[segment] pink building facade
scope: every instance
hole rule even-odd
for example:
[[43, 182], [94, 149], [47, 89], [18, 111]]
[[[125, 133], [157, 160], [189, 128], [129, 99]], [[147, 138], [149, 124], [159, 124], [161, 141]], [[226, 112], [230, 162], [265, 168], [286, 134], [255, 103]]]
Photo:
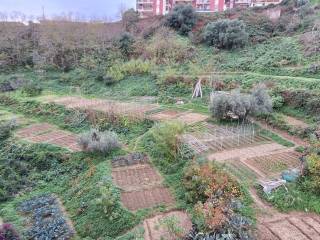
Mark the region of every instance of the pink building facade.
[[175, 5], [180, 4], [188, 4], [192, 5], [195, 9], [196, 11], [201, 12], [213, 12], [222, 11], [229, 7], [229, 4], [225, 4], [225, 0], [136, 0], [136, 10], [140, 13], [141, 17], [146, 17], [154, 15], [164, 15], [170, 12], [170, 10], [174, 8]]
[[263, 6], [267, 5], [271, 3], [273, 4], [277, 4], [281, 2], [281, 0], [136, 0], [136, 9], [140, 14], [141, 17], [147, 17], [157, 15], [164, 15], [168, 13], [173, 9], [175, 5], [180, 4], [189, 4], [193, 6], [197, 12], [218, 12], [237, 7], [242, 8], [253, 6]]

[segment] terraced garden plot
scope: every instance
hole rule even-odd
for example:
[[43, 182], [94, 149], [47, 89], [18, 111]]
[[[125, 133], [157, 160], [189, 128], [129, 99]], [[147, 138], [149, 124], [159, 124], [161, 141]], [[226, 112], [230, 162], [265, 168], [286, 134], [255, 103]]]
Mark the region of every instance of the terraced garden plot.
[[127, 191], [131, 191], [137, 189], [148, 188], [161, 185], [162, 179], [160, 175], [148, 164], [139, 165], [141, 164], [133, 166], [128, 167], [124, 167], [113, 169], [112, 174], [113, 179], [117, 186], [118, 186], [123, 190]]
[[149, 161], [149, 159], [147, 155], [140, 153], [132, 153], [125, 156], [119, 156], [112, 159], [112, 165], [114, 168], [119, 167], [131, 166], [132, 165], [148, 163]]
[[256, 169], [264, 175], [270, 177], [275, 176], [279, 174], [283, 171], [285, 170], [300, 167], [301, 163], [299, 159], [302, 155], [294, 151], [286, 151], [284, 152], [283, 152], [256, 157], [250, 158], [243, 160], [247, 165], [251, 166]]
[[72, 151], [79, 151], [81, 150], [77, 143], [77, 136], [74, 134], [64, 131], [58, 129], [54, 126], [46, 123], [40, 123], [38, 124], [34, 124], [30, 126], [21, 129], [17, 131], [16, 135], [21, 138], [25, 140], [37, 143], [46, 143], [56, 145], [61, 147], [66, 148]]
[[252, 146], [256, 146], [262, 144], [271, 143], [271, 140], [265, 137], [260, 135], [254, 128], [250, 126], [242, 127], [229, 127], [219, 126], [211, 124], [205, 124], [200, 131], [197, 131], [183, 135], [181, 139], [193, 149], [197, 153], [201, 153], [209, 151], [212, 152], [218, 152], [227, 150], [247, 147]]
[[174, 199], [169, 190], [162, 185], [162, 178], [158, 172], [148, 163], [148, 160], [145, 155], [136, 153], [125, 156], [115, 158], [112, 162], [113, 167], [112, 176], [114, 183], [122, 190], [121, 195], [122, 204], [131, 211], [135, 211], [139, 209], [154, 207], [160, 205], [174, 205]]
[[177, 236], [171, 236], [173, 235], [168, 232], [168, 230], [164, 224], [165, 220], [170, 218], [173, 219], [177, 220], [177, 227], [182, 230], [181, 231], [180, 233], [181, 237], [185, 236], [190, 231], [192, 227], [192, 223], [189, 217], [185, 212], [179, 211], [172, 211], [172, 212], [161, 214], [151, 218], [145, 220], [143, 224], [144, 226], [145, 231], [144, 236], [144, 240], [160, 240], [164, 239], [169, 240], [175, 240]]
[[73, 227], [71, 222], [66, 215], [65, 211], [59, 199], [54, 196], [50, 195], [42, 195], [23, 202], [19, 206], [18, 210], [27, 217], [28, 230], [26, 232], [27, 239], [71, 239], [75, 235], [75, 231]]
[[275, 143], [266, 143], [268, 144], [263, 144], [255, 146], [246, 147], [235, 149], [227, 150], [210, 154], [208, 157], [209, 160], [215, 160], [221, 162], [223, 162], [229, 159], [232, 159], [239, 158], [240, 160], [252, 157], [264, 156], [265, 155], [275, 153], [279, 151], [285, 151], [287, 148], [279, 144]]
[[108, 113], [112, 113], [122, 115], [132, 115], [136, 116], [143, 117], [145, 113], [154, 109], [158, 107], [157, 105], [153, 104], [145, 104], [133, 103], [113, 101], [109, 100], [97, 99], [89, 99], [78, 97], [64, 97], [57, 99], [53, 100], [53, 102], [59, 104], [63, 105], [68, 108], [76, 108], [88, 110], [95, 110], [104, 112]]
[[302, 213], [300, 214], [294, 213], [290, 214], [286, 214], [279, 217], [277, 216], [266, 219], [259, 224], [258, 229], [259, 234], [258, 239], [263, 240], [316, 240], [320, 239], [320, 217], [314, 214], [308, 214]]
[[149, 208], [162, 205], [173, 205], [175, 201], [170, 192], [166, 187], [161, 186], [148, 189], [143, 189], [130, 192], [124, 192], [121, 194], [121, 198], [123, 205], [127, 208], [132, 211], [135, 211], [139, 209]]
[[175, 119], [182, 113], [177, 111], [171, 110], [164, 110], [166, 111], [162, 111], [152, 114], [151, 114], [149, 118], [156, 121], [160, 121], [171, 120]]

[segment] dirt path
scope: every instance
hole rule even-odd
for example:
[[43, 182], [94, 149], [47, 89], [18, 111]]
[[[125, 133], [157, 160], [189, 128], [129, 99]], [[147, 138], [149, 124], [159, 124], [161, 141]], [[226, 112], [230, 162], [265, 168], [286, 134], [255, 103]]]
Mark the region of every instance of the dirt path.
[[20, 138], [31, 142], [38, 143], [46, 143], [56, 145], [70, 150], [74, 152], [78, 151], [82, 151], [81, 150], [77, 143], [77, 135], [74, 134], [69, 132], [60, 130], [55, 127], [55, 126], [45, 123], [40, 123], [36, 124], [31, 125], [18, 130], [15, 135]]

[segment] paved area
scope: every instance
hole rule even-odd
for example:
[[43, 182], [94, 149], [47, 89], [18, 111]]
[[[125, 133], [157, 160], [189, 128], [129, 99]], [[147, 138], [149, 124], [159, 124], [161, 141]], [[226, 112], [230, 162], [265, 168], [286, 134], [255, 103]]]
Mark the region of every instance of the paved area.
[[20, 129], [16, 132], [16, 136], [20, 138], [31, 142], [38, 143], [46, 143], [56, 145], [61, 147], [66, 148], [72, 151], [81, 151], [81, 148], [78, 146], [77, 141], [77, 135], [74, 134], [69, 132], [60, 130], [55, 127], [55, 126], [45, 123], [36, 123], [38, 124], [33, 124], [24, 128]]

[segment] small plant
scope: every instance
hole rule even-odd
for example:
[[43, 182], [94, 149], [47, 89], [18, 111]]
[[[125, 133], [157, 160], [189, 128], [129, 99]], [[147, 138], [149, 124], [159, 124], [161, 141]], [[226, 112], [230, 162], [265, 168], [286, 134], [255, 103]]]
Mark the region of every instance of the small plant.
[[133, 36], [129, 33], [127, 32], [123, 32], [125, 33], [122, 33], [117, 42], [117, 45], [120, 51], [125, 58], [129, 58], [130, 56], [133, 52], [133, 45], [135, 41]]
[[16, 120], [14, 119], [12, 119], [12, 120], [4, 122], [0, 122], [0, 141], [3, 141], [9, 138], [11, 135], [12, 130], [17, 126]]
[[18, 240], [20, 239], [18, 234], [17, 232], [11, 224], [5, 223], [1, 225], [0, 226], [0, 240]]
[[30, 82], [26, 84], [22, 87], [22, 93], [29, 97], [32, 97], [37, 96], [41, 94], [43, 89], [41, 88], [43, 87], [39, 86], [40, 85], [34, 82]]
[[166, 228], [165, 229], [169, 235], [170, 239], [181, 239], [183, 236], [183, 232], [184, 232], [181, 226], [179, 226], [180, 223], [178, 218], [174, 216], [170, 216], [166, 217], [160, 221], [160, 226], [164, 228]]
[[120, 147], [120, 143], [119, 143], [117, 135], [113, 132], [109, 131], [100, 132], [99, 130], [95, 129], [91, 129], [91, 130], [86, 133], [85, 133], [79, 138], [78, 143], [82, 149], [83, 151], [94, 152], [110, 153], [113, 150]]

